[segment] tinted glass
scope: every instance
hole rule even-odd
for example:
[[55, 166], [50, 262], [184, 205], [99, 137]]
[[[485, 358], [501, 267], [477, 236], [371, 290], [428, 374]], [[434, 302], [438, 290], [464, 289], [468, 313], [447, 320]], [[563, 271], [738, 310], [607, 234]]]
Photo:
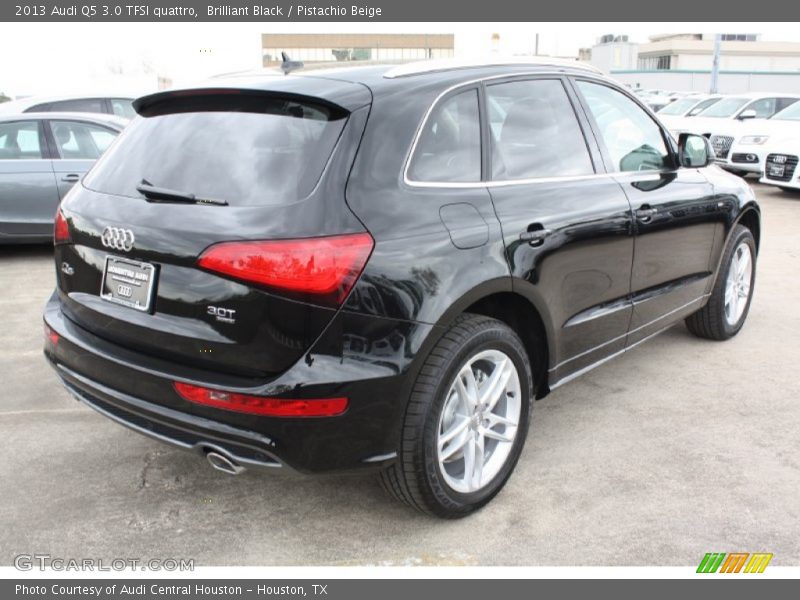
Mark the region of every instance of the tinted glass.
[[689, 116], [693, 116], [697, 115], [701, 113], [714, 104], [720, 101], [720, 98], [713, 98], [702, 101], [689, 112]]
[[661, 109], [657, 111], [659, 115], [663, 115], [682, 116], [695, 106], [697, 102], [695, 99], [685, 98], [674, 102], [665, 106]]
[[745, 98], [724, 98], [701, 113], [703, 117], [722, 118], [726, 118], [732, 116], [749, 101]]
[[599, 131], [612, 160], [611, 169], [617, 171], [659, 170], [668, 167], [670, 163], [669, 155], [661, 130], [651, 117], [631, 99], [619, 92], [607, 86], [580, 81], [577, 84], [585, 98], [591, 112], [599, 127]]
[[470, 90], [458, 94], [439, 103], [432, 112], [419, 139], [409, 169], [409, 178], [416, 181], [439, 182], [473, 182], [481, 180], [481, 148], [479, 115], [477, 90]]
[[95, 166], [85, 181], [85, 186], [98, 191], [124, 196], [142, 197], [136, 188], [144, 179], [153, 185], [194, 194], [199, 197], [224, 200], [233, 205], [261, 205], [295, 201], [306, 196], [312, 191], [320, 177], [346, 121], [344, 113], [333, 116], [328, 108], [285, 99], [265, 99], [258, 101], [261, 112], [230, 112], [223, 110], [173, 113], [137, 118], [124, 131], [117, 142]]
[[59, 155], [63, 159], [97, 159], [107, 148], [116, 136], [115, 132], [100, 126], [81, 122], [53, 120], [50, 125]]
[[106, 113], [102, 99], [77, 99], [75, 100], [69, 100], [52, 102], [47, 105], [47, 111], [52, 112], [60, 111], [73, 112]]
[[128, 119], [132, 119], [137, 115], [132, 105], [132, 101], [128, 99], [110, 99], [113, 114]]
[[744, 110], [754, 110], [756, 114], [756, 118], [767, 118], [775, 114], [777, 107], [777, 98], [762, 98], [764, 99], [757, 100], [749, 104]]
[[532, 80], [492, 85], [487, 88], [487, 98], [490, 108], [489, 115], [493, 140], [492, 163], [492, 177], [496, 180], [507, 180], [592, 174], [594, 170], [587, 147], [573, 108], [561, 82], [557, 80]]
[[797, 102], [773, 116], [772, 119], [777, 120], [785, 120], [800, 121], [800, 102]]
[[788, 107], [793, 105], [798, 102], [798, 98], [778, 98], [777, 100], [776, 111], [781, 111]]
[[37, 121], [25, 121], [21, 122], [0, 123], [0, 160], [14, 160], [37, 159], [42, 158], [38, 126]]

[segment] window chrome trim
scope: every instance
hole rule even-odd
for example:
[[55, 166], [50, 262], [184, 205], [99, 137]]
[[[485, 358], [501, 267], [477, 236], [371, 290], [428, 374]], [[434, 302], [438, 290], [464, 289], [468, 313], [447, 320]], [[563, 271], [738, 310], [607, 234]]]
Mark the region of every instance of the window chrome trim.
[[[562, 77], [572, 75], [562, 70], [557, 71], [527, 71], [516, 73], [507, 73], [482, 77], [452, 85], [437, 95], [426, 111], [415, 133], [413, 141], [404, 161], [403, 174], [403, 183], [409, 187], [418, 188], [440, 188], [463, 189], [488, 188], [519, 185], [587, 180], [607, 178], [612, 178], [621, 172], [599, 172], [583, 175], [560, 176], [521, 179], [513, 180], [492, 180], [468, 182], [420, 181], [410, 179], [408, 172], [422, 133], [433, 111], [444, 98], [460, 89], [496, 80], [507, 79], [515, 81], [533, 77]], [[617, 89], [615, 83], [600, 75], [595, 76], [591, 73], [580, 73], [580, 77], [592, 79], [609, 84], [612, 88]], [[659, 173], [663, 171], [641, 171], [636, 174]]]

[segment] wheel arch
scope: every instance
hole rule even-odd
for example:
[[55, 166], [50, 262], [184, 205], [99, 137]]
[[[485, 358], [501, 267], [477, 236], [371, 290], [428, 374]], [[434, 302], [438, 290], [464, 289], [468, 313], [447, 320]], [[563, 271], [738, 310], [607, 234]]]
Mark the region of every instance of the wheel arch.
[[549, 392], [547, 377], [550, 357], [555, 354], [554, 337], [544, 302], [515, 290], [510, 277], [501, 277], [487, 282], [469, 291], [453, 303], [437, 322], [435, 330], [439, 332], [429, 343], [433, 346], [453, 320], [463, 313], [479, 314], [500, 320], [513, 329], [522, 341], [531, 362], [537, 398], [541, 398]]
[[729, 233], [729, 238], [732, 233], [735, 225], [740, 224], [748, 228], [751, 232], [754, 238], [757, 253], [760, 248], [761, 224], [761, 220], [760, 211], [755, 204], [749, 204], [741, 211]]

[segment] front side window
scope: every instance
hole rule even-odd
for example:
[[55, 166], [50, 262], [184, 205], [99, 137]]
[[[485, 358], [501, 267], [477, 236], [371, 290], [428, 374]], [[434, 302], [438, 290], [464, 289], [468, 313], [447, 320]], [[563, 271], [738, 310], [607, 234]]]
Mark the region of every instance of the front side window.
[[19, 121], [21, 122], [0, 123], [0, 160], [15, 160], [42, 159], [38, 122], [34, 121]]
[[696, 100], [689, 98], [685, 98], [674, 102], [665, 106], [657, 111], [659, 115], [682, 116], [695, 106]]
[[716, 103], [701, 113], [703, 117], [720, 118], [729, 118], [734, 116], [747, 102], [747, 98], [740, 98], [732, 97], [730, 98], [725, 98]]
[[562, 83], [558, 80], [529, 80], [491, 85], [487, 89], [487, 100], [492, 138], [492, 177], [496, 180], [508, 180], [593, 174], [594, 168], [581, 130], [573, 108]]
[[757, 100], [749, 104], [744, 110], [753, 110], [756, 114], [756, 118], [767, 118], [776, 113], [777, 98], [762, 98], [764, 99]]
[[599, 133], [611, 158], [610, 170], [624, 172], [650, 170], [658, 170], [669, 168], [671, 161], [661, 129], [643, 109], [627, 96], [607, 86], [578, 80], [577, 84], [599, 128]]
[[477, 182], [481, 180], [481, 150], [480, 125], [477, 90], [471, 89], [448, 98], [438, 104], [431, 113], [421, 134], [409, 167], [408, 174], [411, 180], [423, 182]]
[[116, 136], [116, 132], [97, 125], [73, 121], [52, 120], [50, 125], [59, 155], [63, 159], [89, 159], [93, 160], [99, 158]]

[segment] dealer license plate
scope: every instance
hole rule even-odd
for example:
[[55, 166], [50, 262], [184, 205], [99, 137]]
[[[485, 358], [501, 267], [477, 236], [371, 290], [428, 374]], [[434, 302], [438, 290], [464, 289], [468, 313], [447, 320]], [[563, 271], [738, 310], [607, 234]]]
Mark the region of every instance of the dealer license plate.
[[107, 256], [104, 269], [100, 293], [102, 299], [119, 304], [141, 311], [148, 312], [151, 308], [156, 271], [155, 265], [119, 257]]

